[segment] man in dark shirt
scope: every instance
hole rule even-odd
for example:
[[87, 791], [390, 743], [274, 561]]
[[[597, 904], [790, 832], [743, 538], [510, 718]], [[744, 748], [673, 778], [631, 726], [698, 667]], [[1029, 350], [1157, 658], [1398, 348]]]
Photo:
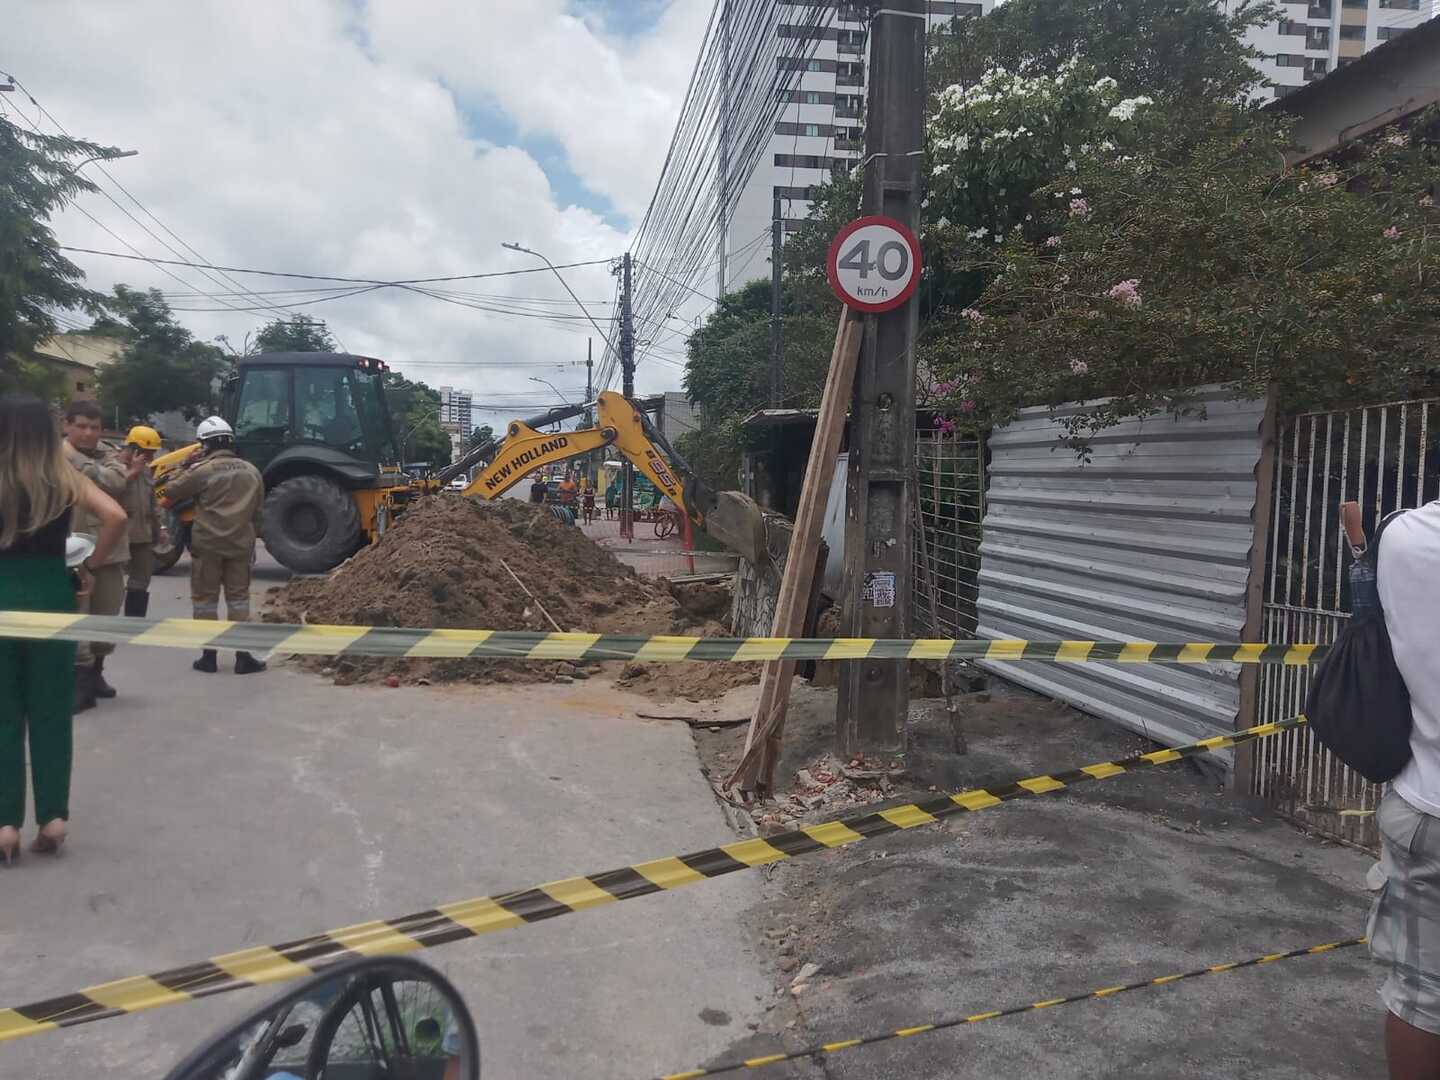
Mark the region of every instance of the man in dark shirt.
[[543, 504], [546, 500], [548, 490], [548, 486], [542, 474], [536, 474], [532, 482], [530, 489], [530, 502]]

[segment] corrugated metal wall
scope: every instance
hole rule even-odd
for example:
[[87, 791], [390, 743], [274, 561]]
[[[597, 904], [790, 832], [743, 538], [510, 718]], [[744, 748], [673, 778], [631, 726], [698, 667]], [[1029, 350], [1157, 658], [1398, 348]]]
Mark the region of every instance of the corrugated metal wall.
[[[990, 478], [981, 549], [978, 637], [989, 638], [1214, 641], [1237, 641], [1243, 625], [1264, 402], [1233, 402], [1217, 391], [1205, 391], [1196, 400], [1206, 417], [1157, 415], [1116, 425], [1094, 438], [1088, 464], [1057, 442], [1061, 429], [1047, 408], [1026, 409], [1015, 422], [992, 433]], [[1239, 706], [1238, 668], [1234, 665], [1187, 666], [1092, 664], [986, 664], [991, 672], [1161, 741], [1179, 743], [1233, 730]]]

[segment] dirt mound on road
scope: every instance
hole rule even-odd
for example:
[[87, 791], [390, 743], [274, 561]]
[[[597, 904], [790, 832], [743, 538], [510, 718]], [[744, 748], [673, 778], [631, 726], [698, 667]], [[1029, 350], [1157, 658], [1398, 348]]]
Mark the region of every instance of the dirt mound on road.
[[[268, 621], [395, 627], [551, 631], [546, 612], [565, 631], [628, 633], [723, 633], [711, 619], [722, 603], [713, 586], [672, 586], [668, 581], [644, 579], [574, 527], [561, 523], [547, 510], [514, 500], [483, 503], [456, 495], [436, 495], [411, 505], [377, 544], [368, 546], [324, 578], [298, 578], [270, 591], [265, 616]], [[587, 672], [567, 663], [440, 658], [306, 657], [302, 665], [331, 674], [342, 684], [377, 681], [394, 674], [404, 682], [527, 682], [586, 677]], [[636, 689], [659, 696], [683, 695], [693, 679], [705, 685], [718, 665], [689, 664], [690, 676]]]

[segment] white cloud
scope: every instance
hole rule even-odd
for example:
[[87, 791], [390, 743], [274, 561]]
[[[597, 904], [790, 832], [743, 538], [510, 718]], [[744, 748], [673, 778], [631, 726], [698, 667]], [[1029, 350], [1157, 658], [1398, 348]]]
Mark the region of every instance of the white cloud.
[[[709, 0], [676, 0], [649, 34], [621, 41], [607, 37], [591, 7], [583, 19], [566, 15], [559, 0], [465, 3], [375, 0], [368, 9], [338, 0], [98, 4], [75, 1], [16, 6], [7, 13], [7, 39], [25, 48], [0, 52], [0, 69], [11, 70], [72, 134], [141, 152], [109, 166], [110, 172], [184, 239], [215, 263], [386, 279], [527, 269], [534, 261], [498, 247], [515, 239], [561, 263], [617, 256], [627, 244], [624, 231], [585, 207], [560, 204], [540, 163], [520, 148], [489, 143], [467, 125], [466, 112], [477, 106], [500, 107], [520, 130], [558, 140], [574, 173], [632, 221], [648, 200], [708, 12]], [[349, 349], [383, 357], [415, 379], [470, 387], [480, 400], [539, 400], [551, 394], [525, 380], [536, 373], [564, 388], [583, 386], [586, 323], [557, 328], [534, 320], [503, 318], [392, 289], [301, 310], [327, 319]], [[75, 255], [97, 289], [119, 282], [178, 291], [181, 285], [147, 264]], [[564, 299], [564, 290], [548, 273], [448, 285], [471, 293]], [[193, 312], [180, 316], [202, 338], [224, 332], [237, 342], [266, 321], [266, 314]], [[148, 256], [172, 256], [98, 194], [81, 205]], [[63, 243], [115, 251], [121, 244], [71, 208], [54, 222]], [[604, 265], [565, 271], [582, 300], [609, 300], [614, 283]], [[475, 360], [583, 362], [563, 369], [465, 369]], [[679, 369], [652, 363], [641, 371], [641, 389], [675, 388]], [[254, 289], [298, 288], [310, 283], [243, 276]], [[218, 289], [194, 270], [175, 270], [189, 287]], [[590, 309], [604, 326], [610, 309], [602, 303]]]

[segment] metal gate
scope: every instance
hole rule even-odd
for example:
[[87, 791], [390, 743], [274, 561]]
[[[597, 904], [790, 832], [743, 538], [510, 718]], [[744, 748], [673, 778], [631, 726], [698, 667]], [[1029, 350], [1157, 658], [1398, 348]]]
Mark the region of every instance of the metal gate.
[[[1274, 496], [1263, 614], [1263, 641], [1332, 643], [1348, 618], [1348, 555], [1339, 530], [1338, 505], [1345, 500], [1361, 503], [1368, 532], [1384, 514], [1440, 497], [1440, 398], [1300, 415], [1279, 433], [1275, 452]], [[1251, 772], [1251, 793], [1262, 797], [1279, 812], [1324, 835], [1373, 850], [1379, 845], [1373, 814], [1381, 792], [1321, 747], [1307, 728], [1257, 742]], [[1310, 673], [1301, 667], [1266, 667], [1258, 673], [1257, 724], [1289, 718], [1303, 711]]]

